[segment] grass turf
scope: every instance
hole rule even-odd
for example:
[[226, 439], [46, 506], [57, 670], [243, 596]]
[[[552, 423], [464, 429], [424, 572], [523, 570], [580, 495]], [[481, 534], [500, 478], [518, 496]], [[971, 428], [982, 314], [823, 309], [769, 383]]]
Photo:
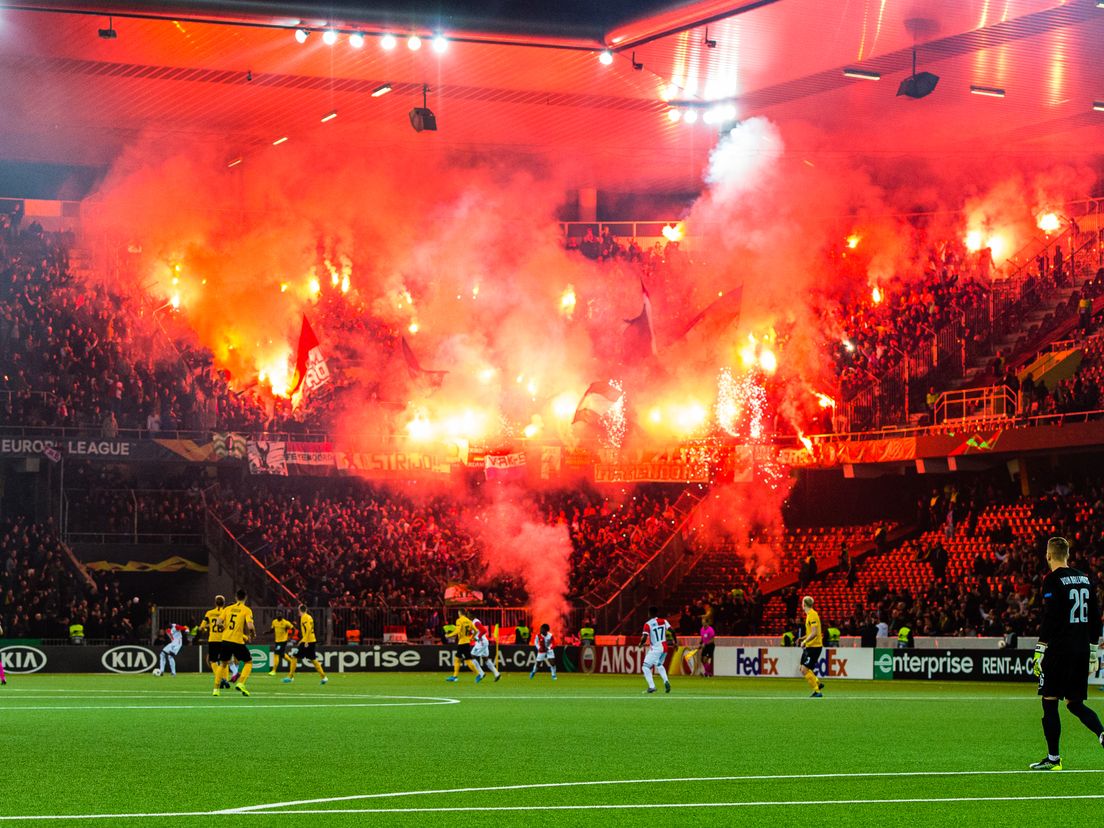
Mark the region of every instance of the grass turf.
[[[260, 673], [250, 679], [251, 698], [228, 691], [213, 699], [208, 676], [11, 676], [0, 694], [6, 784], [0, 797], [0, 828], [14, 816], [82, 815], [77, 824], [112, 825], [434, 825], [479, 822], [491, 825], [639, 825], [643, 821], [682, 825], [886, 825], [982, 825], [1085, 821], [1099, 814], [1104, 794], [1104, 751], [1077, 721], [1064, 712], [1063, 773], [1021, 773], [1045, 753], [1033, 685], [920, 682], [831, 682], [823, 700], [811, 700], [801, 680], [675, 678], [672, 695], [642, 696], [643, 680], [633, 676], [599, 676], [506, 674], [501, 682], [445, 684], [443, 674], [334, 674], [325, 688], [308, 672], [289, 686]], [[298, 800], [322, 800], [216, 816], [209, 812]], [[648, 808], [584, 808], [603, 805], [657, 806]], [[118, 815], [92, 822], [91, 815]]]

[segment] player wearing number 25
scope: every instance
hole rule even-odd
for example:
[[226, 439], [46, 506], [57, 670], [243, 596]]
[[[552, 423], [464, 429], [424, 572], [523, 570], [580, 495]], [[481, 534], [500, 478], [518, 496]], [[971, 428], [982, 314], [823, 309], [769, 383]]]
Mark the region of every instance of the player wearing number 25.
[[1043, 581], [1042, 592], [1044, 605], [1042, 626], [1034, 656], [1034, 673], [1038, 678], [1043, 710], [1042, 724], [1049, 755], [1029, 767], [1035, 770], [1061, 770], [1059, 701], [1065, 699], [1069, 710], [1104, 744], [1104, 729], [1097, 714], [1085, 705], [1089, 675], [1099, 669], [1098, 645], [1102, 630], [1101, 610], [1095, 586], [1089, 576], [1069, 566], [1070, 544], [1064, 537], [1053, 537], [1047, 543], [1046, 558], [1050, 571]]

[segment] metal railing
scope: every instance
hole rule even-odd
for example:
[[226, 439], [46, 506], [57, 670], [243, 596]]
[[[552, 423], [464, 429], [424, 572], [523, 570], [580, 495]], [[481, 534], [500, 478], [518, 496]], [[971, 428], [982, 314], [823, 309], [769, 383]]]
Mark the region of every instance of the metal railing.
[[219, 561], [223, 568], [233, 573], [235, 582], [244, 586], [259, 599], [293, 606], [299, 604], [299, 598], [249, 550], [245, 547], [211, 509], [207, 508], [204, 515], [204, 540], [210, 555]]
[[1017, 397], [1008, 386], [1000, 385], [988, 387], [947, 391], [941, 394], [934, 409], [934, 418], [937, 423], [951, 423], [964, 424], [971, 421], [982, 420], [1011, 419], [1018, 414], [1018, 404]]
[[[594, 592], [582, 598], [590, 607], [587, 612], [600, 630], [613, 634], [617, 633], [628, 619], [645, 605], [656, 589], [669, 578], [673, 569], [686, 566], [688, 551], [686, 540], [687, 528], [702, 497], [698, 492], [687, 489], [680, 496], [675, 506], [681, 517], [670, 534], [648, 559], [628, 572], [614, 593], [600, 603], [593, 602]], [[683, 503], [683, 510], [678, 508], [679, 501]]]

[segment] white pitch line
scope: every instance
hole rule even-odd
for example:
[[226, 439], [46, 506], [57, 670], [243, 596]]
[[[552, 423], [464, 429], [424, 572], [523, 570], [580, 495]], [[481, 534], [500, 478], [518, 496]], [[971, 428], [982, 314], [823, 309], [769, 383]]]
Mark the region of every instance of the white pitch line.
[[[723, 808], [826, 805], [872, 805], [973, 802], [1003, 802], [1104, 799], [1104, 794], [1037, 795], [927, 798], [821, 800], [761, 801], [686, 803], [647, 803], [511, 806], [453, 806], [410, 808], [350, 809], [290, 809], [297, 804], [318, 804], [356, 799], [417, 796], [422, 795], [573, 787], [721, 781], [767, 781], [783, 779], [899, 777], [928, 776], [932, 777], [1039, 774], [1029, 770], [997, 770], [993, 771], [945, 771], [892, 773], [888, 772], [738, 776], [631, 780], [600, 780], [441, 790], [409, 791], [309, 800], [298, 803], [279, 803], [223, 810], [49, 815], [0, 815], [0, 821], [56, 821], [298, 814], [344, 814], [507, 811], [691, 808]], [[1063, 770], [1062, 775], [1104, 773], [1104, 770]]]
[[[496, 792], [579, 787], [622, 786], [655, 784], [752, 781], [750, 782], [820, 779], [896, 778], [923, 777], [1038, 775], [1038, 771], [1022, 769], [1007, 769], [986, 771], [923, 771], [808, 774], [736, 775], [681, 778], [664, 778], [617, 780], [592, 780], [458, 788], [364, 794], [290, 801], [225, 809], [216, 813], [248, 813], [253, 811], [291, 808], [299, 806], [363, 800], [449, 794]], [[1090, 774], [1104, 773], [1104, 768], [1083, 770], [1063, 771], [1063, 773]]]
[[383, 702], [358, 702], [346, 703], [338, 699], [332, 702], [310, 703], [283, 702], [267, 703], [267, 698], [263, 697], [255, 702], [246, 702], [241, 705], [231, 706], [221, 705], [219, 701], [203, 704], [170, 704], [158, 705], [154, 704], [142, 705], [135, 704], [95, 705], [22, 705], [0, 706], [0, 711], [11, 713], [26, 711], [40, 711], [51, 712], [56, 711], [117, 710], [189, 710], [193, 709], [214, 710], [273, 710], [319, 708], [372, 708], [422, 706], [442, 706], [460, 704], [462, 700], [439, 697], [392, 697], [396, 698], [416, 698], [420, 700], [400, 702], [391, 701]]
[[1085, 794], [1081, 795], [1044, 795], [925, 798], [826, 800], [750, 801], [738, 802], [585, 804], [516, 806], [466, 806], [444, 807], [355, 809], [300, 809], [244, 812], [240, 815], [278, 815], [395, 814], [482, 812], [518, 812], [645, 809], [698, 808], [802, 807], [824, 805], [874, 805], [935, 804], [1077, 800], [1104, 800], [1104, 794]]

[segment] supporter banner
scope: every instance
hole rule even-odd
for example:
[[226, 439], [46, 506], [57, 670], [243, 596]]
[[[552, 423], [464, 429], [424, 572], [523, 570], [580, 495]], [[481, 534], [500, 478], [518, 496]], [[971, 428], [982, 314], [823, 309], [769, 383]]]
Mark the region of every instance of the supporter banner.
[[333, 474], [336, 469], [336, 457], [332, 443], [316, 443], [291, 441], [286, 444], [285, 459], [290, 474], [319, 475], [323, 476]]
[[853, 465], [857, 464], [912, 461], [919, 456], [917, 442], [919, 438], [910, 437], [892, 439], [857, 441], [837, 443], [814, 443], [811, 448], [780, 449], [778, 457], [780, 462], [791, 467], [830, 466], [846, 464]]
[[467, 583], [454, 582], [450, 582], [444, 591], [444, 600], [448, 605], [479, 604], [484, 600], [483, 593], [477, 590], [471, 590]]
[[380, 452], [376, 453], [340, 452], [335, 453], [337, 467], [340, 473], [374, 479], [411, 479], [450, 475], [454, 464], [460, 463], [458, 453], [448, 453], [443, 449], [438, 453], [408, 452]]
[[[877, 649], [874, 656], [875, 678], [883, 680], [894, 679], [927, 679], [946, 680], [1038, 682], [1033, 673], [1033, 650], [953, 650]], [[1094, 683], [1099, 683], [1101, 679], [1089, 679]]]
[[288, 476], [288, 470], [286, 452], [287, 443], [268, 441], [248, 442], [247, 451], [250, 474], [269, 474], [281, 476]]
[[[748, 648], [718, 646], [715, 652], [714, 672], [718, 676], [744, 676], [790, 678], [800, 676], [799, 666], [802, 650], [797, 647], [782, 647]], [[874, 675], [874, 651], [870, 649], [854, 648], [825, 648], [814, 670], [818, 676], [836, 679], [872, 679]]]
[[643, 482], [708, 482], [710, 478], [710, 460], [706, 451], [693, 448], [676, 448], [668, 451], [656, 452], [637, 451], [619, 454], [602, 451], [598, 462], [594, 463], [594, 479], [596, 483]]
[[513, 453], [502, 455], [487, 454], [484, 458], [486, 479], [515, 480], [524, 480], [527, 474], [527, 456], [523, 453]]
[[212, 447], [214, 455], [218, 459], [228, 458], [247, 459], [247, 439], [245, 435], [233, 432], [214, 432], [212, 436]]

